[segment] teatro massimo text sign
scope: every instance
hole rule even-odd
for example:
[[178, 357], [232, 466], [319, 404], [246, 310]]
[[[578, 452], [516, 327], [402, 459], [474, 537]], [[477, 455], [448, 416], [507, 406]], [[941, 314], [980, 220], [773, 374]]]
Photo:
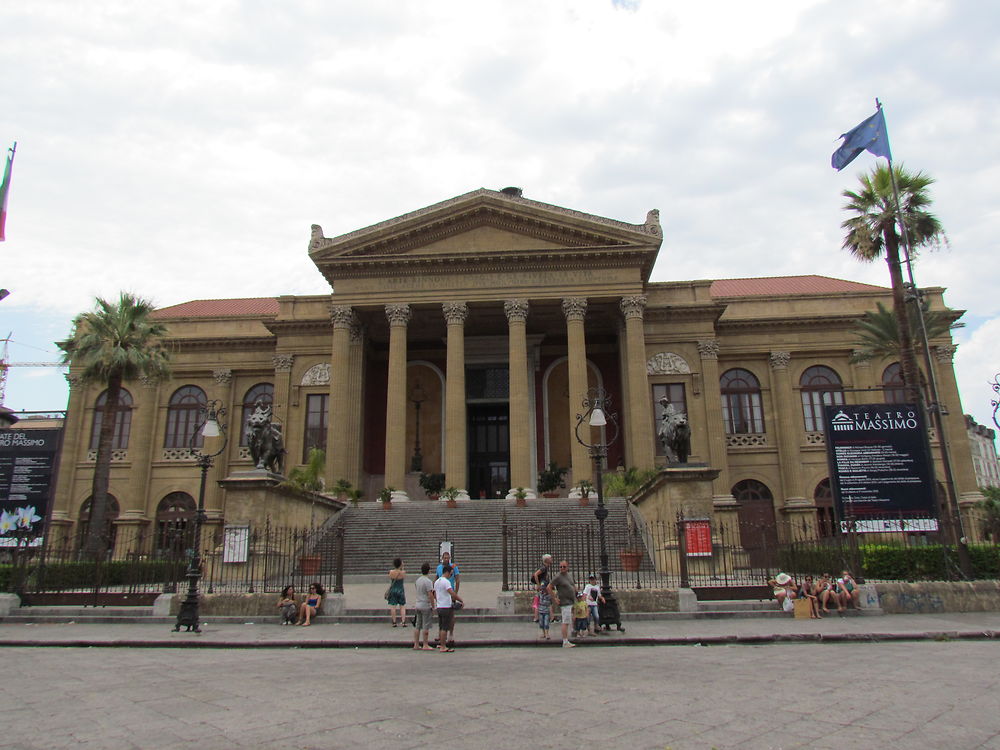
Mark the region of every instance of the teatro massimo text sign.
[[916, 406], [908, 404], [825, 405], [826, 440], [832, 488], [842, 524], [854, 519], [857, 531], [899, 530], [904, 527], [913, 530], [936, 530], [936, 520], [926, 520], [935, 513], [923, 422]]

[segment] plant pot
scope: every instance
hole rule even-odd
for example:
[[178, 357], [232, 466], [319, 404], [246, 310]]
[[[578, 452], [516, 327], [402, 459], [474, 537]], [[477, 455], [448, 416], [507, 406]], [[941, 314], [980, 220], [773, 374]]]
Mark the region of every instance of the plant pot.
[[438, 500], [440, 496], [439, 493], [431, 493], [427, 496], [430, 500], [434, 501]]
[[635, 572], [639, 570], [643, 557], [643, 553], [634, 551], [621, 551], [620, 556], [621, 566], [623, 571], [631, 572]]
[[582, 495], [578, 498], [580, 507], [588, 507], [590, 503], [590, 498], [586, 495]]
[[519, 507], [524, 507], [528, 504], [526, 498], [515, 498], [515, 505]]
[[386, 501], [382, 501], [382, 506], [383, 510], [390, 510], [392, 506], [391, 500], [384, 500]]
[[299, 563], [302, 576], [314, 576], [320, 573], [322, 558], [320, 555], [306, 555], [301, 557]]
[[446, 507], [451, 508], [457, 508], [458, 506], [457, 500], [453, 499], [448, 499], [450, 500], [446, 500]]

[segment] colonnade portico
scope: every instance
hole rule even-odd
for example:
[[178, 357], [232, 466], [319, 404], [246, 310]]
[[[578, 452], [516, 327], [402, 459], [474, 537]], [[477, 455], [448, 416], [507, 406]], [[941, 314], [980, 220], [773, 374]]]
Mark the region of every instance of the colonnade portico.
[[[384, 466], [362, 466], [341, 437], [356, 427], [349, 413], [366, 401], [352, 374], [357, 365], [351, 349], [352, 332], [360, 328], [368, 332], [378, 313], [372, 306], [332, 305], [329, 312], [333, 327], [327, 433], [327, 484], [344, 478], [359, 486], [382, 469], [384, 487], [392, 487], [394, 501], [410, 500], [415, 480], [409, 473], [407, 419], [411, 404], [408, 394], [409, 347], [418, 346], [413, 356], [434, 358], [435, 340], [443, 344], [444, 375], [442, 380], [443, 428], [440, 472], [445, 473], [445, 486], [459, 489], [459, 500], [469, 500], [469, 409], [466, 390], [467, 342], [470, 305], [465, 299], [437, 302], [447, 332], [443, 341], [425, 330], [433, 323], [433, 307], [399, 301], [382, 306], [389, 331], [382, 327], [374, 343], [375, 352], [387, 344], [385, 407]], [[472, 367], [494, 361], [507, 368], [507, 420], [509, 481], [504, 490], [509, 498], [522, 487], [530, 498], [537, 496], [536, 478], [546, 453], [535, 436], [557, 437], [563, 451], [568, 451], [573, 486], [595, 479], [588, 451], [575, 438], [576, 416], [588, 392], [587, 296], [531, 299], [522, 297], [475, 301], [476, 314], [492, 322], [476, 330], [472, 342], [481, 342], [495, 336], [497, 322], [506, 320], [506, 351], [496, 350], [496, 360], [478, 350], [479, 343], [473, 343]], [[555, 398], [567, 399], [568, 421], [546, 424], [535, 406], [540, 347], [545, 343], [549, 360], [565, 358], [568, 387]], [[632, 390], [637, 396], [635, 404], [625, 395], [618, 398], [624, 424], [649, 411], [641, 312], [631, 333], [639, 376]], [[605, 356], [611, 351], [624, 352], [624, 341], [608, 337], [623, 298], [602, 299], [599, 318]], [[651, 430], [633, 429], [625, 435], [624, 446], [639, 440], [638, 455], [648, 453], [652, 467], [653, 441]], [[564, 327], [554, 328], [556, 310], [561, 310]], [[380, 368], [378, 354], [366, 366]], [[497, 310], [502, 309], [504, 318], [497, 320]], [[535, 328], [528, 332], [534, 314]], [[541, 306], [533, 313], [534, 302]]]

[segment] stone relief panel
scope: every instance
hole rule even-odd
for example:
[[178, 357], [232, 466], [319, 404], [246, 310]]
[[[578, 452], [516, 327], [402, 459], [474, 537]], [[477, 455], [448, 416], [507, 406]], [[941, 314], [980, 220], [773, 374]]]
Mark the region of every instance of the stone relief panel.
[[656, 375], [691, 374], [690, 367], [684, 358], [677, 354], [672, 352], [661, 352], [656, 354], [647, 361], [647, 374]]
[[321, 363], [309, 368], [304, 374], [301, 382], [301, 386], [317, 386], [328, 385], [330, 382], [330, 369], [331, 365], [328, 363]]

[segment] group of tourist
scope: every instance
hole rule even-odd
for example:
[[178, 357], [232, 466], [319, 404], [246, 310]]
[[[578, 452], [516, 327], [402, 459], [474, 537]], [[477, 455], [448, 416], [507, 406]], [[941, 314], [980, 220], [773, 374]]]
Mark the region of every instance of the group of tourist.
[[282, 619], [281, 625], [290, 625], [309, 626], [320, 610], [325, 592], [324, 587], [318, 582], [309, 585], [308, 593], [302, 602], [298, 604], [294, 586], [288, 585], [281, 592], [277, 606]]
[[540, 638], [548, 640], [553, 606], [559, 609], [561, 625], [562, 645], [566, 648], [575, 647], [571, 637], [594, 636], [601, 632], [598, 605], [605, 602], [595, 576], [591, 575], [586, 586], [579, 590], [569, 570], [568, 560], [560, 561], [557, 574], [551, 574], [553, 557], [546, 553], [542, 558], [542, 566], [531, 576], [535, 594], [532, 603], [534, 619], [541, 631]]
[[859, 609], [860, 590], [857, 583], [849, 571], [844, 570], [839, 578], [835, 578], [829, 573], [824, 573], [818, 578], [808, 575], [804, 577], [801, 584], [797, 584], [789, 574], [782, 572], [767, 581], [779, 606], [786, 612], [794, 612], [796, 600], [806, 600], [809, 605], [810, 619], [822, 619], [822, 613], [829, 613], [831, 603], [835, 606], [838, 613], [843, 613], [848, 607]]
[[[455, 612], [465, 604], [458, 592], [460, 581], [460, 569], [451, 560], [450, 552], [444, 551], [433, 581], [429, 576], [430, 564], [426, 562], [421, 565], [421, 574], [415, 582], [413, 650], [434, 651], [430, 643], [430, 634], [433, 614], [436, 613], [438, 622], [438, 651], [449, 653], [454, 651]], [[389, 583], [385, 596], [388, 605], [392, 627], [407, 626], [406, 611], [406, 596], [404, 586], [406, 574], [401, 558], [396, 558], [388, 573]]]

